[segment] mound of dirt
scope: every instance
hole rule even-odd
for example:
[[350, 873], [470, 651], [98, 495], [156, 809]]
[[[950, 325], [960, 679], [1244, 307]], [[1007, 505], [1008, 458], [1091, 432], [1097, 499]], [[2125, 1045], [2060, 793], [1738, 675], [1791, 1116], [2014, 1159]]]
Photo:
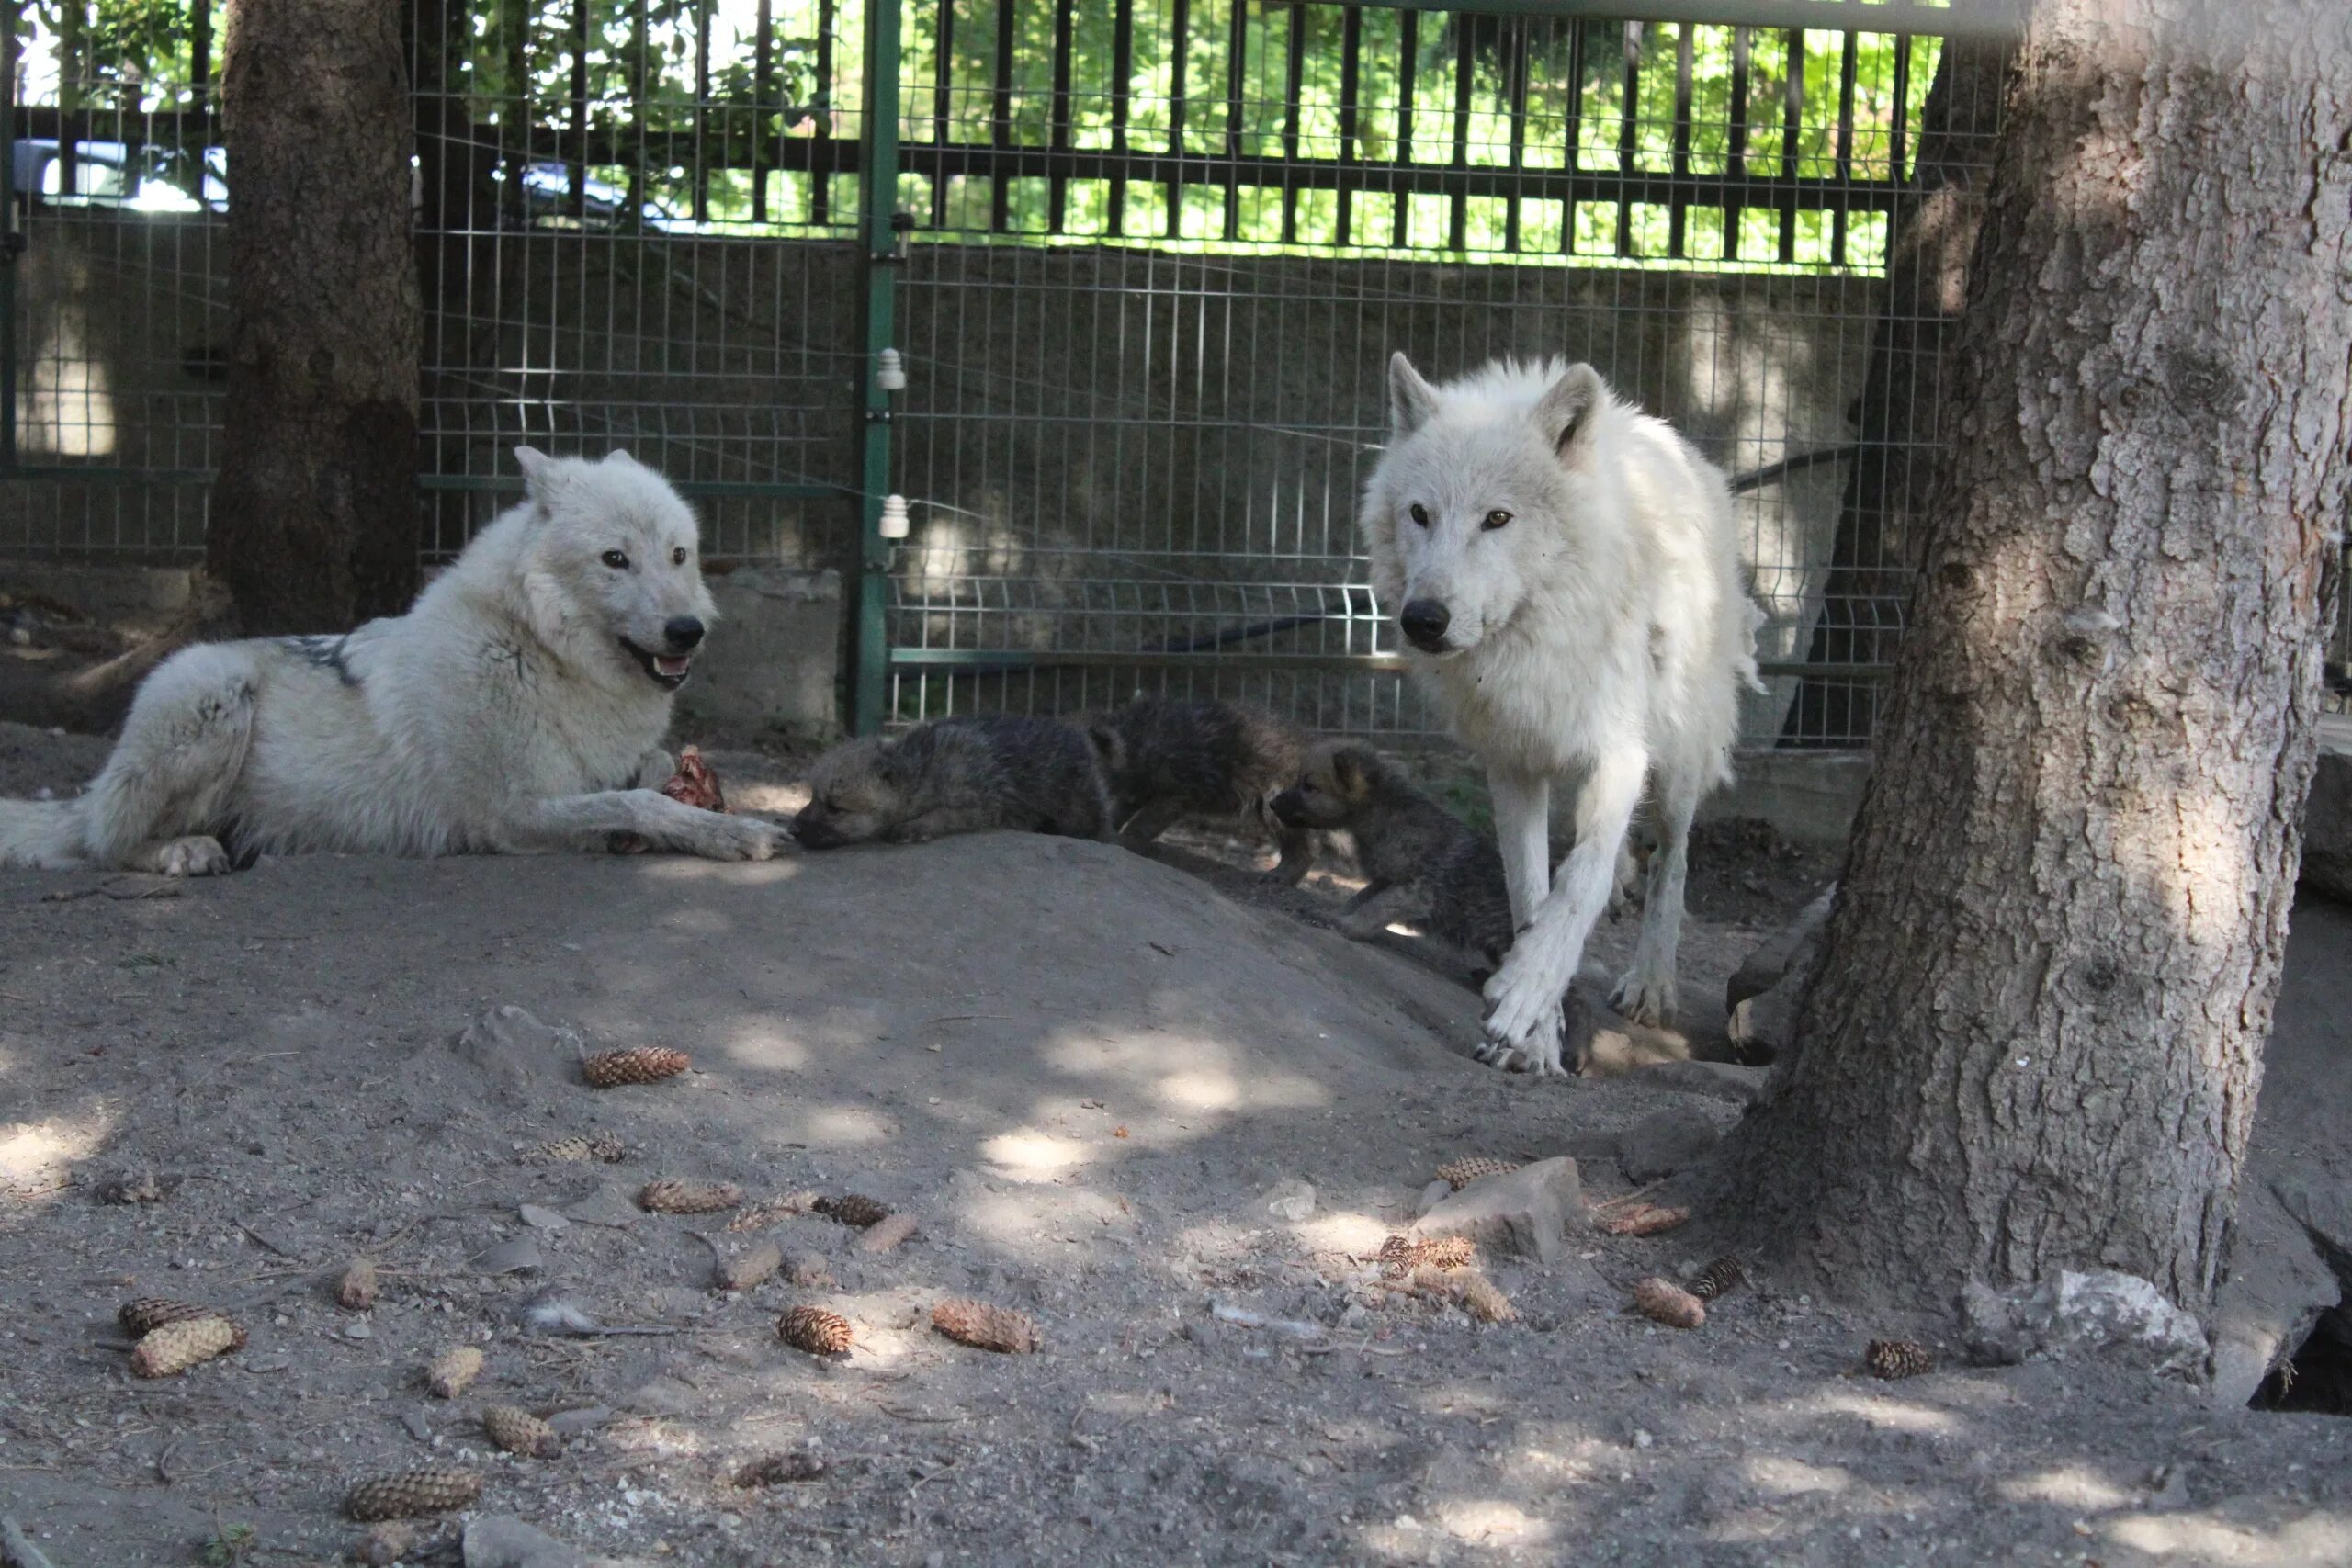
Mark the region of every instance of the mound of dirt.
[[[741, 866], [650, 856], [405, 862], [313, 856], [208, 883], [0, 874], [0, 1506], [59, 1566], [186, 1562], [232, 1544], [253, 1562], [333, 1562], [359, 1533], [338, 1511], [352, 1483], [429, 1461], [470, 1464], [488, 1479], [473, 1516], [515, 1516], [591, 1554], [691, 1563], [1762, 1562], [2181, 1561], [2303, 1551], [2352, 1517], [2352, 1426], [2323, 1417], [2207, 1412], [2186, 1391], [2086, 1364], [1938, 1372], [1896, 1385], [1856, 1377], [1866, 1342], [1908, 1332], [1782, 1292], [1756, 1269], [1686, 1333], [1625, 1312], [1625, 1285], [1704, 1265], [1677, 1235], [1573, 1235], [1558, 1262], [1482, 1258], [1514, 1317], [1442, 1279], [1397, 1280], [1376, 1258], [1443, 1161], [1576, 1156], [1588, 1199], [1622, 1197], [1617, 1135], [1658, 1111], [1736, 1120], [1739, 1070], [1537, 1084], [1476, 1066], [1476, 997], [1394, 952], [1350, 942], [1273, 905], [1105, 845], [995, 835]], [[114, 1309], [144, 1294], [234, 1308], [251, 1343], [169, 1380], [130, 1378]], [[953, 1296], [1028, 1314], [1042, 1348], [1001, 1356], [934, 1333], [929, 1309]], [[690, 1052], [693, 1070], [655, 1084], [594, 1090], [578, 1078], [581, 1052], [659, 1043]], [[736, 1184], [752, 1201], [794, 1200], [740, 1232], [729, 1212], [647, 1213], [637, 1197], [658, 1178]], [[894, 1246], [803, 1209], [806, 1195], [857, 1192], [917, 1221]], [[501, 1454], [481, 1427], [492, 1404], [551, 1417], [560, 1452]], [[802, 1304], [848, 1319], [848, 1352], [812, 1356], [777, 1338], [778, 1315]], [[481, 1378], [447, 1401], [420, 1385], [425, 1362], [460, 1344], [485, 1353]], [[782, 1265], [744, 1290], [715, 1289], [715, 1264], [768, 1241]], [[360, 1257], [378, 1266], [373, 1306], [339, 1305], [334, 1282]], [[1685, 994], [1718, 991], [1728, 960]]]

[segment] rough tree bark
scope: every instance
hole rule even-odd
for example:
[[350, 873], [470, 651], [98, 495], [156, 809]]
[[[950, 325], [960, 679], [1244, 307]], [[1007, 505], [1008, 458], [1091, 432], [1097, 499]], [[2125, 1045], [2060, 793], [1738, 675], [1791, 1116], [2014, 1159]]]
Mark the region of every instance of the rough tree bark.
[[230, 174], [231, 322], [222, 462], [213, 496], [207, 563], [227, 588], [246, 630], [256, 633], [322, 631], [404, 608], [418, 584], [415, 483], [420, 303], [411, 231], [411, 111], [401, 51], [399, 0], [232, 0], [223, 53], [221, 92]]
[[2113, 1268], [2149, 1278], [2191, 1311], [2206, 1306], [2222, 1263], [2283, 951], [2321, 685], [2323, 567], [2346, 502], [2342, 468], [2352, 413], [2352, 7], [2337, 0], [2042, 0], [2030, 23], [2007, 112], [1961, 342], [1953, 454], [1826, 952], [1797, 1021], [1798, 1055], [1725, 1151], [1738, 1216], [1762, 1249], [1861, 1293], [1939, 1302], [1966, 1278], [2012, 1283], [2069, 1266]]
[[[1858, 451], [1848, 469], [1820, 610], [1805, 657], [1810, 663], [1879, 663], [1898, 647], [1909, 575], [1916, 568], [1928, 496], [1945, 444], [1940, 427], [1951, 344], [1967, 296], [1968, 271], [1984, 209], [1984, 187], [2015, 40], [1968, 37], [1945, 42], [1925, 105], [1909, 189], [1894, 217], [1885, 296], [1862, 390], [1854, 409]], [[1849, 679], [1803, 679], [1783, 726], [1781, 744], [1792, 747], [1849, 747], [1866, 744], [1873, 732], [1880, 693], [1876, 686]]]

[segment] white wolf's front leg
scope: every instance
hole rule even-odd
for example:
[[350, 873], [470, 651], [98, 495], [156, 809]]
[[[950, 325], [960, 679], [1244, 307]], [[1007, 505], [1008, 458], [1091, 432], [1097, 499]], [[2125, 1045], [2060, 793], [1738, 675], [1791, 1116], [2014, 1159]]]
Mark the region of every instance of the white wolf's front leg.
[[514, 849], [599, 851], [611, 832], [633, 833], [655, 849], [719, 860], [767, 860], [787, 840], [784, 829], [759, 818], [709, 812], [674, 801], [650, 788], [554, 797], [528, 803], [522, 820], [507, 825]]
[[1563, 997], [1578, 970], [1589, 933], [1606, 908], [1615, 879], [1618, 853], [1641, 794], [1647, 765], [1645, 750], [1636, 741], [1608, 750], [1587, 775], [1578, 805], [1579, 834], [1556, 882], [1485, 990], [1491, 1007], [1481, 1057], [1500, 1066], [1522, 1065], [1531, 1072], [1544, 1076], [1562, 1074]]
[[1549, 780], [1539, 775], [1524, 775], [1490, 765], [1488, 778], [1514, 931], [1524, 931], [1550, 891]]
[[1672, 1023], [1677, 1005], [1676, 976], [1679, 930], [1683, 916], [1689, 834], [1702, 786], [1671, 770], [1662, 770], [1657, 793], [1659, 841], [1650, 862], [1644, 919], [1632, 966], [1611, 992], [1611, 1005], [1625, 1017], [1643, 1025], [1662, 1026]]
[[657, 746], [647, 750], [639, 761], [630, 781], [634, 788], [658, 791], [675, 774], [676, 761], [670, 752]]

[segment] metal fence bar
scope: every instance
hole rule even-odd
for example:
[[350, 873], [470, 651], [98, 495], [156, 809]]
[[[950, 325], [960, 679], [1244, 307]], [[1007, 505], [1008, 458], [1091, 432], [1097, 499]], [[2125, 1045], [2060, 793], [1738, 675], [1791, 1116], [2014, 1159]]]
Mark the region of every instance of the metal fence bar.
[[[892, 0], [868, 0], [865, 9], [865, 81], [860, 207], [862, 355], [857, 363], [861, 488], [856, 609], [853, 637], [850, 725], [855, 734], [871, 734], [880, 728], [888, 701], [889, 636], [888, 607], [893, 544], [881, 534], [885, 495], [892, 489], [892, 394], [882, 387], [876, 372], [882, 352], [894, 344], [897, 328], [897, 285], [903, 260], [902, 230], [896, 209], [899, 141], [900, 6]], [[1010, 14], [1013, 0], [997, 0], [1001, 13]], [[1000, 72], [1000, 90], [1009, 73]]]

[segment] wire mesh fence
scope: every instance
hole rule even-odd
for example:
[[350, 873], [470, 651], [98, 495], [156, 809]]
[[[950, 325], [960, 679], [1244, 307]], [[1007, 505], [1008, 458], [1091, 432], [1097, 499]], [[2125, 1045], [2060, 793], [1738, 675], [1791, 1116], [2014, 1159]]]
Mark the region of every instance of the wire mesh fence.
[[[1383, 432], [1382, 367], [1394, 347], [1440, 374], [1501, 354], [1586, 357], [1736, 476], [1775, 692], [1746, 716], [1750, 743], [1839, 744], [1866, 739], [1905, 600], [1966, 212], [1993, 131], [1999, 47], [1945, 42], [1934, 8], [1778, 0], [1773, 25], [1719, 25], [1728, 11], [1633, 4], [1650, 20], [1254, 0], [897, 0], [890, 49], [874, 54], [865, 0], [410, 0], [418, 257], [426, 305], [419, 547], [445, 557], [515, 487], [510, 446], [627, 447], [676, 477], [704, 509], [715, 558], [841, 566], [880, 593], [860, 658], [900, 719], [983, 705], [1061, 710], [1147, 690], [1250, 697], [1317, 728], [1406, 734], [1427, 728], [1360, 571], [1351, 513]], [[224, 6], [135, 0], [56, 0], [11, 16], [9, 210], [23, 250], [9, 265], [1, 550], [176, 560], [200, 552], [225, 351], [222, 218], [232, 189], [212, 93]], [[893, 301], [910, 385], [876, 406], [866, 324], [877, 288]], [[912, 533], [888, 550], [870, 537], [877, 489], [910, 499]], [[884, 190], [904, 228], [884, 243], [867, 193]]]

